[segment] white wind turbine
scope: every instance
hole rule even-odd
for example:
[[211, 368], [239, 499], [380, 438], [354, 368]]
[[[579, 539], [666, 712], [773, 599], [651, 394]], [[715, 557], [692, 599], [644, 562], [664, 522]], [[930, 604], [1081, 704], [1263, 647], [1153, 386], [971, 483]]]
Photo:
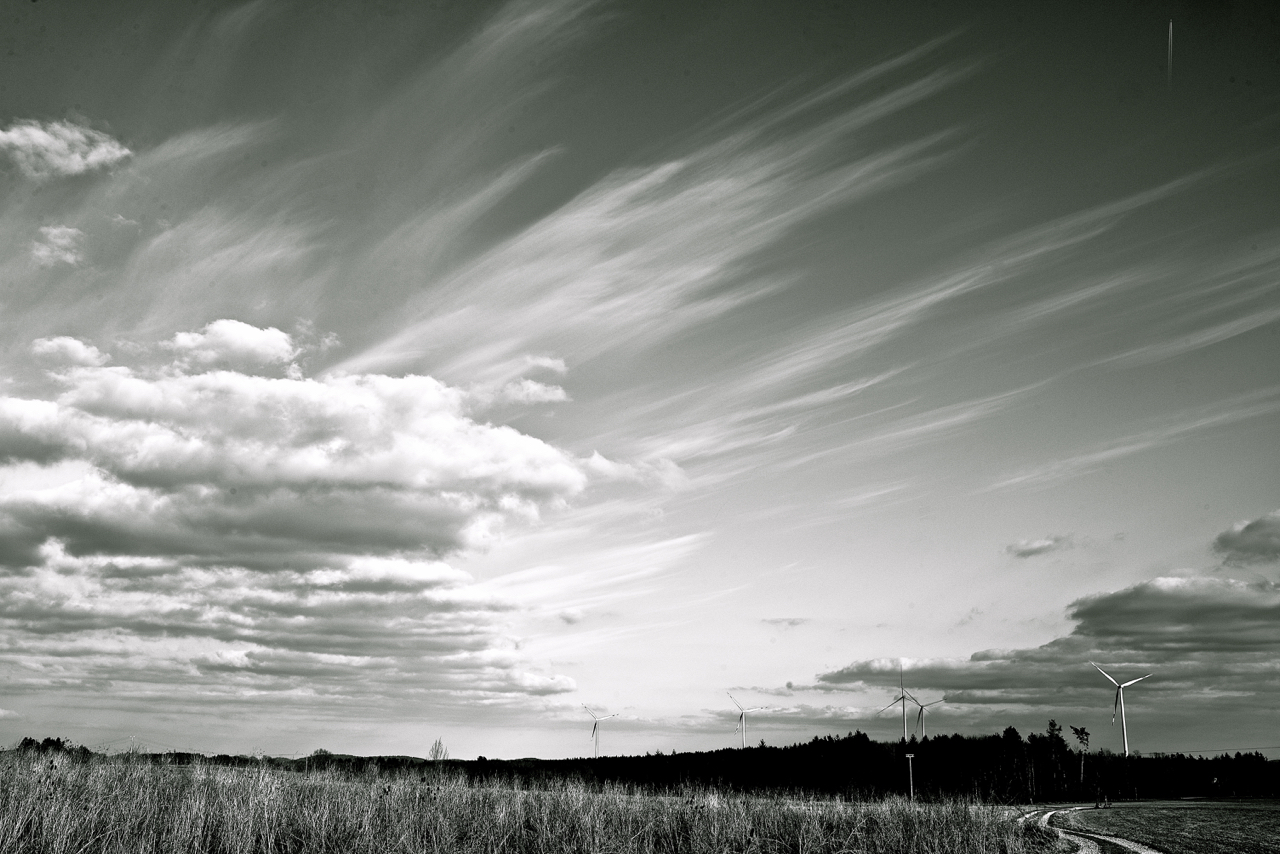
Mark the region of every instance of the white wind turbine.
[[945, 702], [945, 698], [925, 704], [921, 704], [912, 696], [908, 695], [909, 699], [918, 706], [918, 712], [916, 728], [921, 732], [921, 738], [927, 737], [926, 718], [926, 710], [930, 707]]
[[583, 708], [593, 717], [593, 724], [591, 736], [594, 741], [594, 756], [598, 758], [599, 754], [599, 746], [600, 740], [599, 735], [601, 722], [610, 718], [618, 716], [618, 713], [604, 716], [598, 716], [583, 704]]
[[877, 715], [881, 714], [896, 704], [902, 703], [902, 720], [903, 734], [902, 738], [903, 742], [907, 742], [906, 722], [905, 707], [908, 699], [917, 704], [920, 705], [913, 696], [906, 692], [903, 686], [902, 668], [900, 663], [900, 692], [897, 698], [877, 713]]
[[1094, 662], [1089, 662], [1117, 688], [1113, 713], [1112, 724], [1114, 724], [1117, 708], [1120, 715], [1122, 726], [1122, 734], [1125, 757], [1129, 755], [1123, 695], [1123, 689], [1151, 676], [1151, 673], [1124, 683], [1119, 683]]
[[741, 740], [742, 748], [746, 748], [746, 713], [765, 710], [768, 707], [756, 707], [748, 709], [743, 707], [732, 695], [726, 692], [739, 711], [737, 730], [741, 732]]

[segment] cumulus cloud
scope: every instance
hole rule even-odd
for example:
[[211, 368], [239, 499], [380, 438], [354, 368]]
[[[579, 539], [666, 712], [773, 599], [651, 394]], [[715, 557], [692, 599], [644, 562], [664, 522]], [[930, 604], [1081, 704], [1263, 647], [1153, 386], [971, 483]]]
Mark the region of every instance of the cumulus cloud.
[[19, 122], [0, 132], [0, 152], [6, 153], [23, 174], [36, 181], [58, 176], [76, 175], [113, 165], [131, 156], [129, 150], [107, 134], [66, 121], [57, 121], [45, 123], [27, 120]]
[[1070, 535], [1049, 535], [1043, 538], [1032, 540], [1020, 540], [1005, 547], [1005, 551], [1012, 556], [1019, 558], [1027, 558], [1047, 553], [1071, 548], [1073, 544]]
[[321, 379], [265, 378], [228, 370], [148, 374], [125, 367], [83, 366], [59, 375], [66, 387], [54, 400], [0, 397], [0, 456], [13, 461], [85, 460], [103, 473], [99, 481], [85, 481], [70, 490], [7, 505], [10, 545], [24, 540], [32, 549], [47, 536], [63, 536], [76, 554], [145, 546], [146, 551], [216, 556], [307, 552], [319, 542], [336, 549], [422, 549], [438, 555], [476, 544], [508, 518], [536, 519], [540, 511], [582, 491], [594, 466], [508, 427], [477, 423], [467, 415], [467, 393], [423, 376], [342, 375]]
[[1219, 534], [1213, 545], [1214, 550], [1223, 555], [1228, 562], [1242, 563], [1247, 562], [1268, 562], [1280, 560], [1280, 509], [1251, 521], [1237, 523], [1230, 529]]
[[50, 267], [60, 263], [76, 266], [82, 261], [81, 244], [84, 236], [81, 230], [69, 226], [48, 226], [39, 229], [40, 239], [32, 242], [31, 251], [32, 258], [38, 266]]
[[[586, 490], [600, 467], [507, 426], [474, 420], [472, 395], [426, 376], [344, 375], [263, 377], [217, 365], [231, 362], [279, 363], [297, 354], [289, 335], [225, 319], [175, 337], [162, 348], [177, 360], [162, 366], [105, 365], [106, 357], [91, 345], [66, 337], [37, 340], [32, 351], [60, 363], [50, 377], [59, 387], [44, 397], [0, 396], [0, 463], [16, 466], [82, 464], [84, 475], [56, 485], [10, 491], [0, 497], [0, 622], [16, 641], [26, 671], [84, 684], [107, 673], [120, 684], [205, 686], [214, 679], [227, 691], [324, 692], [366, 702], [411, 691], [438, 690], [458, 697], [553, 693], [573, 689], [567, 678], [533, 672], [503, 633], [501, 615], [515, 607], [512, 599], [446, 563], [451, 554], [486, 546], [507, 527], [534, 522]], [[545, 394], [516, 394], [509, 403], [536, 401]]]
[[74, 338], [66, 336], [36, 339], [30, 349], [35, 356], [48, 361], [81, 366], [99, 366], [108, 361], [108, 357], [93, 346]]
[[299, 354], [290, 335], [274, 327], [263, 329], [232, 319], [222, 319], [210, 323], [200, 332], [179, 332], [165, 346], [202, 366], [218, 362], [258, 365], [287, 363]]
[[513, 404], [524, 405], [543, 403], [564, 402], [569, 400], [568, 393], [561, 387], [542, 383], [526, 378], [503, 384], [478, 384], [470, 387], [469, 394], [472, 401], [482, 407]]

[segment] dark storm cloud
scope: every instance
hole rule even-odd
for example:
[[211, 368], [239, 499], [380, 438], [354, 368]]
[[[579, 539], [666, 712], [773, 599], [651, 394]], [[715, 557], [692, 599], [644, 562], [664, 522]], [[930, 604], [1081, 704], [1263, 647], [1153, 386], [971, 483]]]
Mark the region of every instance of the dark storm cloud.
[[1242, 563], [1253, 562], [1270, 562], [1280, 560], [1280, 510], [1247, 522], [1242, 522], [1219, 534], [1213, 545], [1214, 551], [1223, 555], [1228, 562]]
[[[1156, 678], [1144, 685], [1145, 692], [1186, 692], [1191, 686], [1210, 684], [1221, 690], [1237, 690], [1273, 699], [1280, 698], [1280, 669], [1274, 665], [1280, 652], [1280, 584], [1213, 578], [1160, 578], [1111, 593], [1088, 597], [1072, 603], [1068, 615], [1078, 623], [1070, 634], [1036, 648], [981, 651], [964, 660], [903, 660], [904, 677], [911, 690], [943, 691], [949, 703], [1045, 707], [1091, 702], [1101, 678], [1088, 662], [1096, 661], [1116, 677], [1130, 678], [1154, 671]], [[895, 659], [862, 660], [817, 677], [817, 688], [830, 690], [897, 689], [899, 660]]]
[[1280, 586], [1267, 581], [1245, 582], [1228, 579], [1193, 578], [1189, 579], [1158, 579], [1113, 593], [1090, 597], [1074, 602], [1069, 615], [1080, 623], [1073, 634], [1093, 639], [1099, 649], [1120, 649], [1156, 660], [1174, 660], [1188, 653], [1274, 653], [1280, 650]]

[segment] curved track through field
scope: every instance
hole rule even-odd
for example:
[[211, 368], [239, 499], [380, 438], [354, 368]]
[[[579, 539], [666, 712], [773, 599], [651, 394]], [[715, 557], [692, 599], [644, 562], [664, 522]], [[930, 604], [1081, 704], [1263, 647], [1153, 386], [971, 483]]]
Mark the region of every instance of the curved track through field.
[[1076, 844], [1078, 854], [1120, 854], [1125, 851], [1134, 854], [1164, 854], [1158, 850], [1126, 838], [1076, 830], [1069, 830], [1050, 825], [1050, 819], [1056, 814], [1062, 812], [1071, 812], [1091, 808], [1082, 806], [1068, 808], [1031, 810], [1020, 817], [1021, 821], [1034, 821], [1042, 827], [1048, 828], [1056, 832], [1060, 838], [1065, 838]]

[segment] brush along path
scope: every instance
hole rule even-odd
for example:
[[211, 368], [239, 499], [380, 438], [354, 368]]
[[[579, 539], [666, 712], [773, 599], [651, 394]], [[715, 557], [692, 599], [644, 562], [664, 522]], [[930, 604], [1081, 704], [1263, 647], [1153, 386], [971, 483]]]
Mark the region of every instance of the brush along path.
[[459, 779], [308, 773], [209, 766], [156, 766], [146, 762], [50, 762], [17, 754], [0, 761], [0, 850], [8, 854], [95, 854], [99, 852], [261, 854], [390, 854], [394, 852], [474, 852], [668, 854], [823, 852], [846, 854], [967, 854], [1048, 854], [1057, 840], [1045, 829], [1016, 822], [1000, 808], [967, 801], [915, 804], [899, 798], [872, 802], [804, 801], [697, 791], [683, 798], [646, 797], [622, 788], [589, 789], [569, 783], [534, 789], [469, 784]]

